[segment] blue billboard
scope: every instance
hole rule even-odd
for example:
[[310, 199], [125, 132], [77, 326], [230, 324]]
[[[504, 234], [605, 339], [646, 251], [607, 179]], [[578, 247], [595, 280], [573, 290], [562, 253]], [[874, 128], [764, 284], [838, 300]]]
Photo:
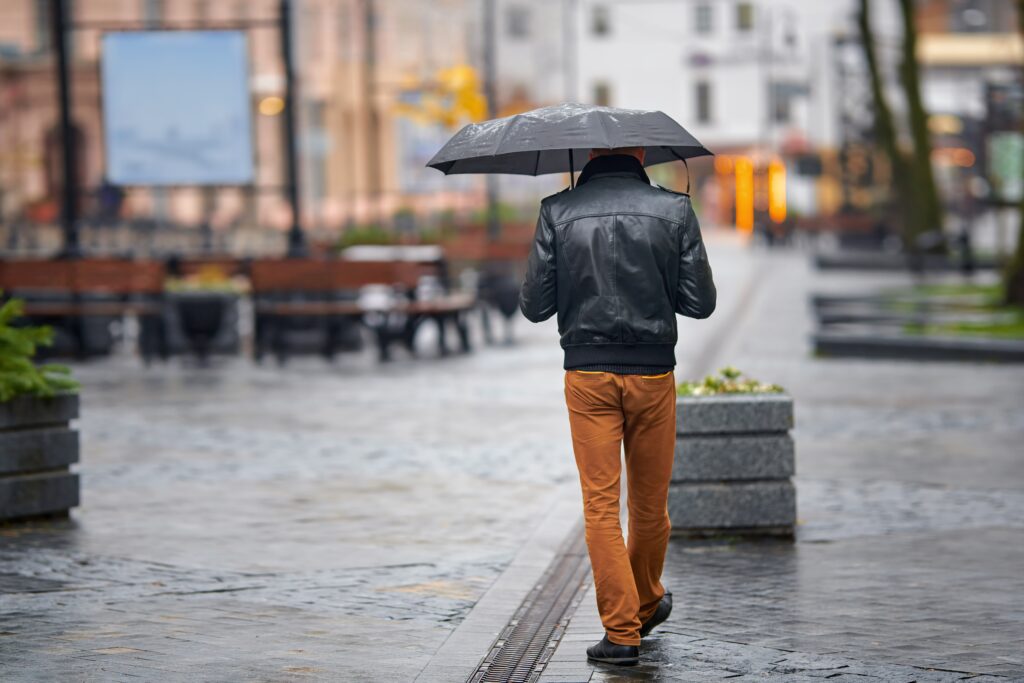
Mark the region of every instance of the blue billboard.
[[106, 179], [115, 185], [236, 185], [252, 183], [254, 176], [247, 40], [241, 31], [141, 31], [105, 33], [102, 44], [102, 86]]

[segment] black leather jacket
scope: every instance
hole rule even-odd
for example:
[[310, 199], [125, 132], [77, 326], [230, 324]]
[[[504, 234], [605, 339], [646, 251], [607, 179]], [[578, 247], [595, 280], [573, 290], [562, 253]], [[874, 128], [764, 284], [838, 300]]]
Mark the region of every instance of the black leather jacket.
[[652, 186], [640, 162], [628, 155], [598, 156], [586, 165], [574, 190], [564, 190], [543, 200], [519, 300], [520, 308], [527, 319], [538, 323], [556, 313], [566, 369], [587, 365], [613, 364], [655, 366], [675, 366], [676, 314], [703, 319], [715, 311], [716, 291], [697, 220], [688, 195]]

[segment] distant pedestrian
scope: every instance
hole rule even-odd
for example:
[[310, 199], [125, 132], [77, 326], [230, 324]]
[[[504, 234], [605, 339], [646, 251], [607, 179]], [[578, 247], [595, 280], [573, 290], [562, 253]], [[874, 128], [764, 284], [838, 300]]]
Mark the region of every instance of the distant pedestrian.
[[[575, 456], [583, 494], [586, 539], [593, 571], [599, 613], [606, 632], [604, 639], [587, 650], [588, 659], [626, 665], [638, 663], [640, 639], [668, 618], [673, 598], [660, 582], [670, 531], [667, 502], [675, 445], [676, 403], [674, 374], [677, 314], [704, 319], [716, 309], [716, 291], [699, 226], [688, 195], [652, 186], [644, 169], [645, 147], [593, 149], [575, 187], [544, 198], [519, 300], [520, 309], [530, 321], [540, 322], [556, 314], [564, 355], [564, 388]], [[620, 524], [620, 456], [624, 440], [627, 476], [629, 529], [625, 544]]]

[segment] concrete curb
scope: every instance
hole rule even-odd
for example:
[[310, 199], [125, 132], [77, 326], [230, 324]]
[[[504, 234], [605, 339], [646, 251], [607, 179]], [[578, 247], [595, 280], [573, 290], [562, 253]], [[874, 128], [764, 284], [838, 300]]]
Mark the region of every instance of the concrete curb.
[[872, 358], [931, 361], [1024, 362], [1024, 341], [962, 337], [933, 337], [922, 335], [899, 335], [889, 334], [884, 336], [846, 333], [818, 333], [811, 336], [815, 352], [823, 356], [836, 357]]
[[417, 683], [449, 683], [453, 681], [466, 680], [473, 675], [510, 618], [537, 583], [581, 518], [582, 506], [578, 486], [575, 481], [560, 488], [555, 495], [555, 501], [546, 517], [524, 543], [512, 561], [481, 598], [462, 622], [449, 636], [416, 678]]

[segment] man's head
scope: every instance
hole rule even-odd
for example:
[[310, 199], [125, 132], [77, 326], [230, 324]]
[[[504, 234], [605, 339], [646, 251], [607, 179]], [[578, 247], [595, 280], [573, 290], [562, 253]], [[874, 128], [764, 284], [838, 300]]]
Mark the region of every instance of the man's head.
[[632, 156], [642, 163], [644, 162], [645, 154], [645, 148], [641, 146], [636, 147], [602, 148], [594, 148], [590, 150], [589, 159], [593, 159], [598, 156], [619, 155], [627, 155]]

